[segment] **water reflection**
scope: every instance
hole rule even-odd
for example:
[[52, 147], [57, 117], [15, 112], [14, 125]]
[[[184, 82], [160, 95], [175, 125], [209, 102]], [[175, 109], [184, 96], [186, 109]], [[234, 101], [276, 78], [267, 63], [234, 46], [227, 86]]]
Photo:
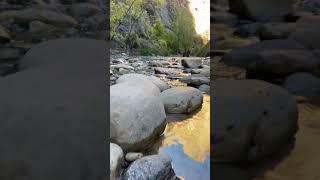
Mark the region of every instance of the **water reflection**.
[[[202, 107], [199, 111], [192, 115], [185, 116], [181, 115], [168, 116], [169, 122], [164, 133], [164, 137], [162, 141], [160, 146], [159, 153], [163, 153], [168, 155], [172, 158], [173, 162], [173, 167], [177, 175], [182, 177], [186, 180], [209, 180], [210, 178], [210, 96], [204, 94], [204, 102]], [[183, 119], [182, 121], [178, 121], [177, 119]]]

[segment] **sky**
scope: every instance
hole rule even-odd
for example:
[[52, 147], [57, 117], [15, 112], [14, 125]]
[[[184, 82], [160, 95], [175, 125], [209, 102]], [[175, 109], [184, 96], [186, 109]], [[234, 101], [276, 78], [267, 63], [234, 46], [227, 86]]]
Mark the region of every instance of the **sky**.
[[190, 4], [190, 9], [195, 19], [196, 32], [201, 35], [207, 37], [205, 38], [210, 39], [210, 0], [189, 0]]

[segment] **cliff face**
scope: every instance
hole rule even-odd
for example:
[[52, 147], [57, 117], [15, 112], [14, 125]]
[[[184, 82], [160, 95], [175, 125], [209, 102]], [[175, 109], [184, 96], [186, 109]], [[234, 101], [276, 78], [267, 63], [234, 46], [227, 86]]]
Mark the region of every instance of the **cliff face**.
[[137, 13], [130, 14], [123, 19], [120, 26], [119, 25], [118, 30], [123, 36], [129, 33], [136, 34], [140, 37], [145, 38], [147, 37], [147, 33], [157, 20], [161, 20], [162, 23], [167, 30], [172, 30], [172, 26], [173, 22], [177, 15], [178, 11], [184, 8], [188, 8], [188, 0], [165, 0], [160, 6], [157, 2], [153, 0], [145, 0], [146, 6], [141, 7], [141, 15], [137, 15]]

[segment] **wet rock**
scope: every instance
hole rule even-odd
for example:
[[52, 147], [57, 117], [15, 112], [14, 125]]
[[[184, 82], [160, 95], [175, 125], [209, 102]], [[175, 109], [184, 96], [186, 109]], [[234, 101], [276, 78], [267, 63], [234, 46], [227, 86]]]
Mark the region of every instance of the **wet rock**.
[[283, 85], [283, 87], [293, 94], [299, 96], [305, 97], [308, 101], [309, 102], [314, 103], [318, 105], [320, 104], [320, 79], [310, 74], [306, 73], [296, 73], [287, 77]]
[[149, 65], [152, 67], [163, 67], [163, 64], [161, 62], [157, 61], [150, 61]]
[[210, 86], [205, 84], [201, 85], [200, 85], [198, 89], [202, 92], [209, 94], [210, 94]]
[[0, 43], [5, 43], [10, 42], [11, 38], [10, 36], [4, 27], [0, 24]]
[[165, 155], [150, 155], [152, 156], [147, 156], [137, 160], [132, 163], [129, 167], [125, 173], [123, 177], [124, 180], [156, 180], [154, 179], [161, 180], [176, 180], [177, 178], [171, 164], [172, 162], [171, 158], [169, 156]]
[[260, 30], [262, 24], [260, 23], [249, 23], [251, 24], [246, 24], [238, 26], [236, 30], [234, 31], [234, 35], [245, 38], [252, 36], [255, 36], [259, 34], [259, 30]]
[[248, 74], [255, 78], [262, 78], [268, 76], [273, 76], [282, 77], [287, 75], [291, 73], [302, 71], [310, 72], [314, 72], [320, 64], [320, 60], [304, 47], [296, 42], [291, 40], [269, 40], [265, 41], [251, 45], [235, 49], [226, 55], [222, 57], [222, 62], [228, 65], [243, 68], [247, 70]]
[[28, 23], [34, 21], [39, 21], [50, 24], [60, 26], [72, 26], [78, 23], [77, 22], [74, 18], [73, 18], [65, 14], [45, 9], [28, 8], [21, 10], [17, 11], [11, 10], [13, 11], [4, 11], [0, 13], [0, 22], [9, 19], [13, 19], [18, 22], [23, 23]]
[[22, 51], [16, 48], [0, 48], [0, 60], [15, 60], [20, 59], [23, 55], [23, 53], [21, 52]]
[[160, 91], [161, 92], [169, 88], [169, 86], [163, 81], [153, 76], [148, 76], [141, 74], [126, 74], [119, 77], [116, 82], [118, 83], [129, 82], [135, 82], [139, 84], [145, 82], [149, 82], [149, 81], [158, 87]]
[[107, 106], [105, 100], [105, 61], [108, 57], [107, 43], [102, 41], [86, 39], [60, 39], [39, 44], [30, 49], [21, 61], [25, 62], [24, 70], [1, 79], [0, 88], [3, 93], [0, 97], [0, 131], [5, 133], [0, 135], [1, 147], [0, 162], [2, 169], [7, 169], [0, 172], [0, 177], [5, 180], [18, 178], [27, 179], [65, 180], [96, 179], [102, 178], [106, 171], [105, 167], [108, 154], [106, 154], [108, 147], [104, 139], [109, 130], [105, 126], [107, 116], [106, 111]]
[[200, 58], [183, 58], [181, 61], [182, 65], [187, 68], [198, 68], [200, 67], [202, 63], [202, 59]]
[[296, 23], [281, 23], [277, 22], [279, 23], [266, 23], [262, 25], [260, 31], [259, 36], [261, 40], [282, 39], [285, 39], [289, 37], [291, 33], [295, 31], [296, 27]]
[[239, 22], [239, 18], [235, 15], [231, 13], [225, 12], [214, 11], [213, 13], [212, 11], [210, 15], [213, 23], [221, 23], [226, 24], [230, 26], [234, 26], [238, 24]]
[[34, 33], [44, 33], [48, 34], [48, 32], [54, 31], [56, 28], [54, 26], [43, 23], [40, 21], [33, 21], [29, 23], [29, 32]]
[[164, 74], [172, 76], [179, 76], [180, 74], [180, 73], [176, 71], [176, 70], [172, 68], [167, 68], [158, 67], [154, 68], [156, 74]]
[[180, 79], [180, 81], [186, 83], [190, 86], [199, 86], [203, 84], [208, 84], [210, 83], [210, 79], [200, 74], [194, 74], [187, 76]]
[[141, 153], [140, 153], [131, 152], [127, 153], [125, 157], [126, 161], [127, 161], [131, 162], [141, 158], [143, 157], [143, 154]]
[[297, 27], [295, 31], [291, 34], [289, 38], [293, 39], [305, 46], [306, 48], [311, 49], [320, 49], [320, 39], [317, 33], [320, 31], [320, 15], [316, 15], [318, 16], [306, 16], [302, 18], [297, 21]]
[[122, 162], [123, 164], [124, 156], [123, 151], [120, 146], [116, 145], [118, 144], [110, 143], [110, 180], [116, 180], [116, 178], [119, 174], [120, 169]]
[[186, 113], [190, 113], [196, 110], [200, 107], [201, 107], [203, 101], [203, 97], [202, 93], [198, 89], [191, 87], [175, 87], [170, 89], [166, 90], [161, 93], [161, 97], [164, 104], [165, 109], [167, 113], [174, 113], [179, 114]]
[[230, 6], [230, 12], [240, 15], [243, 18], [251, 19], [257, 21], [266, 21], [279, 20], [279, 21], [283, 20], [285, 16], [292, 12], [293, 8], [293, 0], [284, 0], [280, 1], [276, 0], [267, 0], [269, 1], [261, 0], [234, 0], [229, 2]]
[[211, 126], [212, 130], [211, 135], [213, 139], [215, 150], [214, 162], [222, 162], [256, 161], [280, 150], [285, 145], [291, 142], [296, 132], [298, 115], [297, 106], [293, 96], [281, 87], [259, 80], [218, 80], [213, 82], [215, 105], [212, 113], [214, 121], [212, 121]]
[[139, 83], [135, 82], [125, 82], [114, 85], [110, 87], [110, 140], [118, 144], [126, 151], [137, 151], [144, 150], [154, 143], [153, 141], [163, 132], [166, 124], [166, 117], [164, 107], [161, 101], [159, 89], [151, 82], [144, 81]]
[[101, 8], [91, 3], [85, 2], [81, 2], [83, 3], [76, 3], [72, 4], [70, 8], [70, 12], [72, 16], [78, 19], [84, 17], [88, 17], [98, 13], [101, 12]]

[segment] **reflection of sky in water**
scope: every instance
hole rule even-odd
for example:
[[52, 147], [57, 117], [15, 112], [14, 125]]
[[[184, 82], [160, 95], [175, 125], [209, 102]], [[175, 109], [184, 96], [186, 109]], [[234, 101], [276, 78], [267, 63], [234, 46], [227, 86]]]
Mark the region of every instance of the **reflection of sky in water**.
[[[158, 153], [163, 153], [169, 155], [172, 159], [173, 163], [173, 167], [177, 175], [182, 177], [186, 180], [210, 180], [210, 112], [210, 96], [204, 94], [204, 101], [201, 110], [192, 115], [185, 116], [182, 120], [168, 123], [166, 129], [164, 133], [164, 138], [161, 143], [161, 146]], [[168, 120], [172, 120], [169, 115]]]
[[210, 178], [210, 157], [208, 156], [206, 157], [204, 162], [202, 163], [193, 160], [184, 153], [183, 149], [183, 145], [179, 143], [180, 144], [176, 144], [160, 148], [159, 153], [167, 154], [168, 155], [172, 158], [173, 164], [173, 168], [177, 176], [181, 176], [182, 177], [186, 180], [209, 180]]

